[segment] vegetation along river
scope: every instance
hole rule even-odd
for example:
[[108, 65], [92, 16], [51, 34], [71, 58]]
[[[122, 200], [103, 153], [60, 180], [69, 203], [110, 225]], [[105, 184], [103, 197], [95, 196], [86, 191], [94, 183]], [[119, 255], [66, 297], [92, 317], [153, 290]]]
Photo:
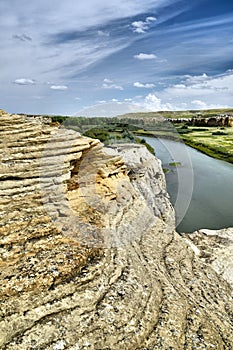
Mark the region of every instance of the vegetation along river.
[[166, 175], [167, 189], [170, 195], [172, 203], [176, 210], [177, 232], [192, 232], [201, 228], [218, 229], [222, 228], [233, 227], [233, 164], [212, 158], [180, 142], [175, 142], [170, 140], [148, 137], [144, 138], [155, 150], [157, 157], [162, 160], [162, 165]]

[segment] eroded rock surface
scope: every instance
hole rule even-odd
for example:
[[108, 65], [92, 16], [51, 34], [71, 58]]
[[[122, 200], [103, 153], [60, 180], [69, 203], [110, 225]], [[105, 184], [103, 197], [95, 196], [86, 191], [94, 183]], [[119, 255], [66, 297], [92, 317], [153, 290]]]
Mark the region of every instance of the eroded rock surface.
[[[213, 264], [197, 254], [198, 242], [179, 236], [174, 229], [174, 214], [165, 189], [165, 182], [160, 162], [150, 155], [143, 146], [118, 146], [105, 150], [98, 141], [83, 137], [70, 130], [60, 129], [49, 120], [12, 115], [1, 112], [0, 120], [1, 136], [1, 178], [0, 285], [0, 348], [6, 350], [44, 349], [49, 350], [70, 349], [116, 350], [189, 349], [232, 349], [233, 339], [232, 306], [232, 288]], [[209, 253], [214, 256], [214, 244]]]
[[197, 256], [208, 265], [211, 265], [215, 271], [219, 274], [233, 286], [233, 228], [227, 228], [229, 229], [215, 230], [203, 229], [195, 232], [191, 234], [185, 235], [185, 238], [190, 240], [193, 244], [192, 246]]

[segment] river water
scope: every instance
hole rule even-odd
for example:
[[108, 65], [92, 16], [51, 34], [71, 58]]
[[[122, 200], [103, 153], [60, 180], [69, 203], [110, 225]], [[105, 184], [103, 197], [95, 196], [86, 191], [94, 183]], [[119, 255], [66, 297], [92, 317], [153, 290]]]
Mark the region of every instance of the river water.
[[175, 142], [170, 140], [145, 137], [146, 141], [155, 149], [156, 155], [161, 161], [166, 174], [167, 189], [176, 212], [177, 232], [192, 232], [200, 228], [219, 229], [229, 227], [233, 227], [233, 164], [212, 158], [180, 142]]

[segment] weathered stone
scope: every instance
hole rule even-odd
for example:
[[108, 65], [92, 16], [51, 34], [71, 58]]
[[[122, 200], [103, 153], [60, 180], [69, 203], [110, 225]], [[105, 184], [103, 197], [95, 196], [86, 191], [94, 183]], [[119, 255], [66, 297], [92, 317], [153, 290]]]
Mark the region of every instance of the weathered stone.
[[[221, 253], [223, 246], [228, 249], [229, 239], [222, 235], [216, 259], [215, 244], [211, 245], [209, 253], [213, 260], [205, 258], [206, 242], [195, 240], [195, 236], [182, 237], [174, 231], [174, 213], [167, 194], [160, 161], [155, 158], [142, 146], [114, 146], [110, 149], [104, 149], [98, 141], [83, 137], [73, 131], [59, 128], [48, 119], [3, 114], [0, 115], [1, 149], [1, 192], [0, 209], [1, 213], [0, 252], [0, 348], [5, 350], [108, 349], [115, 350], [190, 349], [231, 349], [233, 341], [233, 316], [232, 289], [224, 272], [216, 267], [224, 264]], [[207, 243], [211, 241], [211, 235], [203, 232], [198, 234], [208, 238]]]
[[233, 258], [232, 260], [233, 252], [233, 228], [226, 229], [218, 230], [213, 230], [203, 229], [195, 232], [191, 234], [185, 235], [186, 239], [190, 239], [194, 246], [193, 246], [195, 253], [199, 256], [201, 260], [205, 261], [205, 263], [212, 266], [215, 271], [219, 274], [233, 286]]

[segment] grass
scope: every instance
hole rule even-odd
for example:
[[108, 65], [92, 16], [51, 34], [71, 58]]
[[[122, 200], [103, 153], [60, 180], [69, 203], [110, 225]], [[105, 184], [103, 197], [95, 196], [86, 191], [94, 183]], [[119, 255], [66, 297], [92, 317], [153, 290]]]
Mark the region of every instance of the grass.
[[169, 167], [170, 166], [174, 167], [181, 166], [181, 163], [179, 162], [173, 162], [169, 163]]
[[140, 129], [134, 132], [135, 134], [143, 136], [158, 137], [169, 139], [176, 141], [182, 140], [188, 145], [212, 157], [226, 161], [233, 164], [233, 127], [225, 127], [224, 129], [221, 127], [196, 127], [192, 126], [188, 127], [183, 124], [174, 124], [174, 128], [173, 131], [160, 128], [161, 129], [156, 128], [156, 130], [146, 130]]
[[187, 134], [180, 134], [185, 143], [190, 146], [212, 157], [223, 160], [228, 162], [233, 163], [233, 128], [229, 127], [224, 129], [224, 132], [218, 127], [205, 128], [205, 130], [197, 130], [200, 128], [196, 127], [196, 128], [192, 127], [191, 132]]
[[160, 130], [156, 128], [156, 130], [144, 130], [140, 129], [136, 131], [133, 132], [135, 135], [153, 137], [158, 137], [179, 141], [180, 139], [179, 133], [175, 131], [174, 127], [173, 130], [168, 130], [165, 128]]
[[[145, 136], [158, 137], [170, 139], [176, 141], [182, 140], [188, 145], [212, 157], [220, 159], [228, 162], [233, 163], [233, 127], [200, 127], [188, 126], [184, 123], [174, 124], [160, 122], [167, 118], [192, 118], [200, 115], [205, 118], [222, 114], [233, 113], [233, 109], [211, 109], [213, 110], [196, 111], [198, 110], [182, 111], [166, 111], [146, 113], [132, 113], [113, 118], [88, 118], [84, 117], [74, 118], [70, 118], [62, 116], [53, 116], [52, 119], [61, 123], [64, 123], [66, 127], [75, 128], [79, 131], [89, 136], [98, 138], [106, 144], [118, 142], [122, 143], [129, 142], [136, 142], [144, 144], [154, 154], [153, 148], [140, 139]], [[138, 139], [136, 136], [142, 136]]]
[[93, 138], [97, 138], [98, 139], [106, 145], [108, 145], [116, 143], [137, 143], [145, 146], [149, 151], [151, 153], [155, 156], [155, 152], [154, 149], [151, 145], [147, 143], [145, 139], [137, 137], [134, 134], [130, 129], [132, 129], [130, 125], [124, 125], [120, 129], [118, 125], [113, 126], [113, 125], [109, 127], [108, 125], [101, 125], [98, 127], [92, 128], [84, 132], [83, 135], [86, 136]]

